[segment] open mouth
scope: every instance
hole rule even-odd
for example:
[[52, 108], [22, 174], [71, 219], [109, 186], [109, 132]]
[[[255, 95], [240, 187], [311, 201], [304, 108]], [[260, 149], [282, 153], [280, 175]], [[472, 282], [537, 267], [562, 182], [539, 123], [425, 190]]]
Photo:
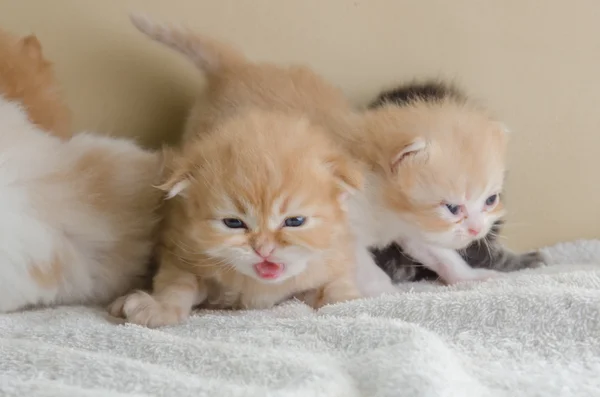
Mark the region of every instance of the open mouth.
[[256, 273], [260, 278], [268, 280], [272, 280], [277, 278], [281, 276], [284, 269], [284, 265], [267, 261], [263, 261], [265, 262], [258, 263], [254, 265], [254, 269]]

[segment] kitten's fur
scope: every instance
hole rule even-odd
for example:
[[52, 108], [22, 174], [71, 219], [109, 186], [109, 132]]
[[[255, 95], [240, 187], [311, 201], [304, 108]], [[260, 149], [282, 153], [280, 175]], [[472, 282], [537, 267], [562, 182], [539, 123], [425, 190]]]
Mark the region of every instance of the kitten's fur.
[[[493, 223], [503, 215], [502, 204], [496, 201], [490, 206], [483, 205], [487, 199], [501, 191], [504, 178], [506, 146], [508, 135], [502, 124], [494, 120], [483, 111], [467, 101], [416, 102], [407, 107], [389, 105], [363, 112], [356, 111], [341, 92], [306, 67], [286, 67], [249, 61], [241, 53], [226, 45], [183, 29], [159, 25], [143, 17], [133, 16], [132, 20], [137, 28], [152, 38], [184, 54], [206, 73], [208, 78], [208, 100], [200, 101], [192, 112], [189, 123], [200, 128], [187, 130], [188, 137], [213, 125], [215, 121], [245, 106], [306, 115], [316, 124], [321, 126], [362, 165], [366, 173], [366, 189], [349, 198], [349, 212], [352, 228], [357, 238], [356, 252], [360, 285], [364, 294], [372, 295], [395, 291], [390, 279], [375, 263], [368, 249], [373, 246], [383, 247], [398, 241], [410, 255], [438, 273], [448, 283], [492, 277], [499, 273], [484, 269], [472, 269], [455, 251], [486, 235]], [[452, 216], [445, 204], [458, 205], [461, 211]], [[468, 234], [467, 229], [477, 230], [475, 237]]]
[[[465, 261], [472, 267], [493, 269], [506, 272], [542, 266], [544, 262], [542, 255], [538, 252], [530, 252], [522, 254], [516, 254], [504, 247], [497, 239], [502, 227], [502, 220], [497, 220], [484, 239], [472, 243], [459, 252]], [[458, 88], [446, 83], [434, 80], [422, 82], [413, 82], [381, 93], [368, 107], [374, 108], [389, 104], [394, 104], [398, 106], [405, 106], [415, 101], [439, 101], [449, 98], [461, 101], [465, 100], [465, 96]], [[403, 282], [437, 278], [436, 274], [405, 254], [399, 244], [394, 243], [385, 248], [372, 250], [377, 264], [391, 277], [394, 282]]]
[[[51, 133], [63, 136], [63, 124], [42, 116], [53, 108], [51, 94], [56, 84], [47, 71], [38, 41], [31, 49], [36, 56], [24, 56], [12, 46], [0, 46], [0, 57], [3, 66], [0, 70], [0, 154], [0, 217], [3, 222], [0, 235], [0, 313], [41, 305], [85, 303], [105, 304], [142, 282], [152, 249], [154, 228], [158, 220], [156, 211], [163, 193], [152, 186], [160, 172], [161, 162], [158, 156], [140, 149], [131, 142], [86, 134], [79, 134], [65, 141]], [[52, 130], [43, 130], [31, 120]], [[59, 101], [54, 108], [63, 107]]]
[[[356, 287], [352, 235], [342, 203], [350, 190], [361, 188], [361, 174], [346, 157], [328, 140], [323, 132], [305, 119], [261, 111], [241, 110], [216, 121], [214, 129], [188, 141], [180, 152], [174, 155], [172, 170], [163, 188], [172, 199], [168, 201], [159, 249], [159, 268], [154, 280], [152, 295], [139, 291], [117, 300], [110, 310], [113, 315], [126, 317], [127, 321], [151, 327], [177, 323], [187, 317], [195, 304], [211, 307], [259, 309], [268, 308], [299, 292], [320, 289], [320, 297], [317, 306], [361, 297]], [[273, 278], [261, 276], [260, 267], [268, 261], [269, 265], [280, 264]], [[285, 227], [286, 218], [305, 217], [306, 223], [297, 227]], [[226, 219], [242, 222], [235, 228], [226, 227]]]
[[5, 99], [21, 103], [31, 121], [50, 134], [63, 138], [71, 137], [71, 116], [70, 111], [60, 96], [61, 90], [55, 79], [52, 65], [43, 55], [41, 45], [37, 38], [31, 35], [19, 39], [8, 33], [0, 30], [0, 71], [0, 89]]

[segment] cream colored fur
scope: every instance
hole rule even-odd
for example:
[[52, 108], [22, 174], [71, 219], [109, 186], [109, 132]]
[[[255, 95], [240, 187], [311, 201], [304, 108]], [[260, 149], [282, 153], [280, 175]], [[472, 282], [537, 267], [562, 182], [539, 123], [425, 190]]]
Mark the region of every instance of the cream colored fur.
[[155, 211], [161, 198], [161, 192], [152, 187], [161, 166], [158, 156], [141, 150], [131, 142], [86, 134], [80, 134], [65, 142], [49, 135], [32, 124], [20, 105], [0, 98], [0, 208], [3, 225], [0, 232], [0, 311], [5, 312], [40, 305], [84, 303], [106, 303], [135, 286], [139, 286], [144, 279], [152, 248], [154, 230], [158, 217]]
[[151, 185], [158, 181], [162, 161], [158, 155], [140, 149], [132, 142], [81, 133], [70, 139], [69, 111], [60, 98], [57, 84], [48, 61], [43, 56], [41, 45], [33, 35], [19, 40], [0, 31], [0, 183], [0, 216], [4, 223], [0, 231], [0, 313], [41, 305], [85, 303], [104, 304], [134, 287], [140, 286], [145, 279], [153, 244], [162, 192]]
[[[184, 54], [207, 74], [208, 89], [191, 113], [186, 134], [188, 138], [203, 133], [218, 120], [241, 109], [252, 107], [308, 116], [313, 122], [321, 126], [363, 165], [368, 179], [364, 193], [353, 196], [349, 202], [349, 215], [357, 240], [356, 251], [360, 283], [364, 293], [370, 295], [394, 291], [391, 281], [375, 264], [368, 251], [371, 246], [385, 246], [395, 241], [401, 244], [410, 255], [435, 271], [448, 283], [453, 283], [496, 276], [496, 272], [470, 268], [455, 251], [486, 234], [494, 220], [502, 215], [502, 206], [497, 201], [491, 207], [484, 204], [488, 198], [500, 192], [503, 184], [504, 160], [507, 138], [503, 126], [480, 109], [467, 102], [418, 103], [407, 109], [389, 106], [360, 113], [354, 110], [340, 90], [331, 86], [308, 68], [296, 66], [286, 67], [265, 63], [253, 63], [233, 48], [188, 30], [157, 24], [144, 17], [132, 16], [135, 26], [150, 37]], [[460, 206], [461, 211], [457, 216], [448, 212], [447, 204]], [[467, 230], [477, 228], [477, 235], [468, 235]]]
[[153, 294], [139, 291], [117, 300], [110, 309], [113, 315], [125, 317], [130, 322], [153, 327], [177, 323], [188, 317], [193, 305], [233, 309], [259, 309], [268, 308], [298, 293], [316, 289], [312, 302], [315, 307], [361, 297], [356, 285], [353, 251], [354, 240], [348, 223], [344, 205], [347, 195], [361, 186], [361, 175], [350, 160], [330, 141], [322, 130], [302, 118], [262, 111], [248, 110], [220, 120], [214, 129], [189, 140], [180, 151], [174, 154], [168, 179], [162, 187], [171, 198], [167, 204], [158, 252], [159, 270], [153, 281]]

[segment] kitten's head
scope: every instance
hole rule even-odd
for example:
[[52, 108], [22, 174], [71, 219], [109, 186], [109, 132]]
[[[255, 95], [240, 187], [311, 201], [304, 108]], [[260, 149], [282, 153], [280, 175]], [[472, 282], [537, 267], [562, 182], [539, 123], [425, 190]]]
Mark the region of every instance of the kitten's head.
[[400, 216], [411, 223], [420, 237], [430, 243], [449, 248], [459, 249], [486, 235], [494, 223], [504, 212], [500, 197], [503, 186], [508, 133], [502, 124], [492, 119], [481, 110], [465, 102], [449, 98], [438, 101], [416, 101], [406, 106], [387, 105], [369, 112], [367, 116], [368, 128], [376, 144], [371, 155], [375, 160], [373, 166], [379, 171], [382, 194], [382, 204], [387, 210]]
[[45, 57], [40, 43], [36, 36], [30, 35], [19, 39], [5, 32], [0, 30], [0, 92], [4, 98], [13, 101], [18, 101], [22, 103], [27, 111], [29, 119], [43, 129], [62, 137], [68, 137], [70, 133], [70, 112], [60, 97], [60, 87], [56, 80], [52, 65]]
[[344, 198], [350, 192], [361, 187], [362, 176], [353, 163], [325, 138], [323, 133], [303, 119], [270, 113], [253, 112], [240, 115], [187, 145], [174, 159], [171, 176], [162, 188], [182, 206], [187, 220], [185, 233], [194, 246], [193, 250], [210, 258], [215, 265], [230, 268], [262, 282], [280, 282], [303, 272], [310, 260], [335, 247], [336, 241], [349, 232], [344, 208]]

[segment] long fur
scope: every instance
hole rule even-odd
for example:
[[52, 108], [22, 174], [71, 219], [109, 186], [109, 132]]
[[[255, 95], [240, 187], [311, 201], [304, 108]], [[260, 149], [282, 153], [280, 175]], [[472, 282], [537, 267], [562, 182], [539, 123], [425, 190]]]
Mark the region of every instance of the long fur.
[[6, 32], [0, 30], [0, 78], [0, 91], [6, 100], [17, 101], [22, 105], [31, 121], [44, 130], [53, 135], [63, 138], [71, 137], [71, 113], [61, 96], [61, 90], [55, 78], [52, 64], [43, 55], [41, 45], [36, 36], [32, 35], [21, 38], [16, 37]]
[[[492, 269], [506, 272], [529, 268], [542, 266], [545, 260], [539, 252], [529, 252], [522, 254], [517, 254], [509, 250], [498, 241], [503, 222], [499, 218], [482, 240], [473, 242], [464, 249], [458, 252], [471, 267]], [[369, 106], [372, 109], [390, 104], [398, 106], [408, 106], [416, 101], [441, 102], [449, 98], [459, 101], [466, 101], [466, 95], [456, 87], [442, 81], [429, 80], [420, 82], [416, 81], [385, 91], [378, 95]], [[403, 282], [437, 278], [436, 274], [405, 253], [396, 242], [389, 246], [379, 249], [371, 249], [377, 264], [396, 282]]]
[[[254, 108], [306, 116], [316, 125], [320, 126], [363, 167], [366, 173], [366, 190], [351, 197], [348, 204], [351, 224], [357, 239], [356, 252], [362, 292], [369, 295], [395, 291], [389, 279], [374, 262], [367, 247], [384, 247], [397, 241], [411, 257], [420, 261], [450, 283], [497, 276], [493, 271], [470, 268], [455, 251], [484, 236], [503, 212], [502, 202], [495, 201], [489, 206], [483, 204], [490, 197], [502, 192], [505, 167], [505, 156], [508, 134], [505, 128], [485, 111], [471, 102], [449, 98], [440, 102], [416, 101], [407, 107], [388, 105], [362, 112], [355, 110], [340, 90], [329, 84], [307, 67], [297, 66], [284, 67], [272, 64], [249, 62], [241, 53], [231, 57], [231, 47], [187, 30], [155, 24], [146, 19], [141, 30], [154, 39], [186, 55], [208, 75], [208, 88], [205, 96], [192, 110], [185, 135], [189, 139], [211, 130], [219, 121], [243, 109]], [[448, 212], [446, 204], [458, 205], [465, 210], [454, 215]], [[468, 230], [476, 230], [472, 236]]]
[[[176, 323], [184, 319], [196, 303], [207, 307], [259, 309], [270, 307], [298, 293], [318, 290], [315, 307], [360, 297], [356, 286], [354, 262], [352, 257], [353, 241], [343, 206], [344, 196], [361, 186], [361, 175], [348, 159], [334, 147], [322, 131], [301, 118], [250, 109], [220, 120], [215, 129], [187, 142], [181, 151], [174, 155], [170, 175], [162, 187], [173, 198], [168, 201], [159, 249], [159, 267], [153, 283], [152, 295], [139, 291], [117, 300], [111, 309], [112, 314], [124, 317], [131, 322], [152, 327]], [[259, 267], [265, 260], [279, 267], [281, 273], [272, 279], [261, 278]], [[286, 227], [286, 218], [302, 216], [307, 222], [299, 227]], [[232, 230], [223, 222], [232, 218], [244, 223], [244, 227]]]
[[[158, 180], [161, 164], [159, 156], [141, 149], [131, 142], [83, 133], [66, 140], [64, 125], [43, 117], [47, 110], [63, 107], [60, 101], [52, 106], [52, 97], [47, 94], [57, 83], [48, 75], [38, 76], [40, 69], [34, 65], [43, 57], [36, 44], [36, 57], [15, 55], [14, 47], [2, 47], [0, 57], [4, 65], [11, 64], [19, 73], [0, 69], [0, 100], [0, 209], [3, 225], [0, 231], [0, 312], [7, 312], [34, 306], [61, 304], [104, 304], [143, 282], [153, 246], [162, 192], [152, 187]], [[21, 91], [5, 87], [24, 87]]]

